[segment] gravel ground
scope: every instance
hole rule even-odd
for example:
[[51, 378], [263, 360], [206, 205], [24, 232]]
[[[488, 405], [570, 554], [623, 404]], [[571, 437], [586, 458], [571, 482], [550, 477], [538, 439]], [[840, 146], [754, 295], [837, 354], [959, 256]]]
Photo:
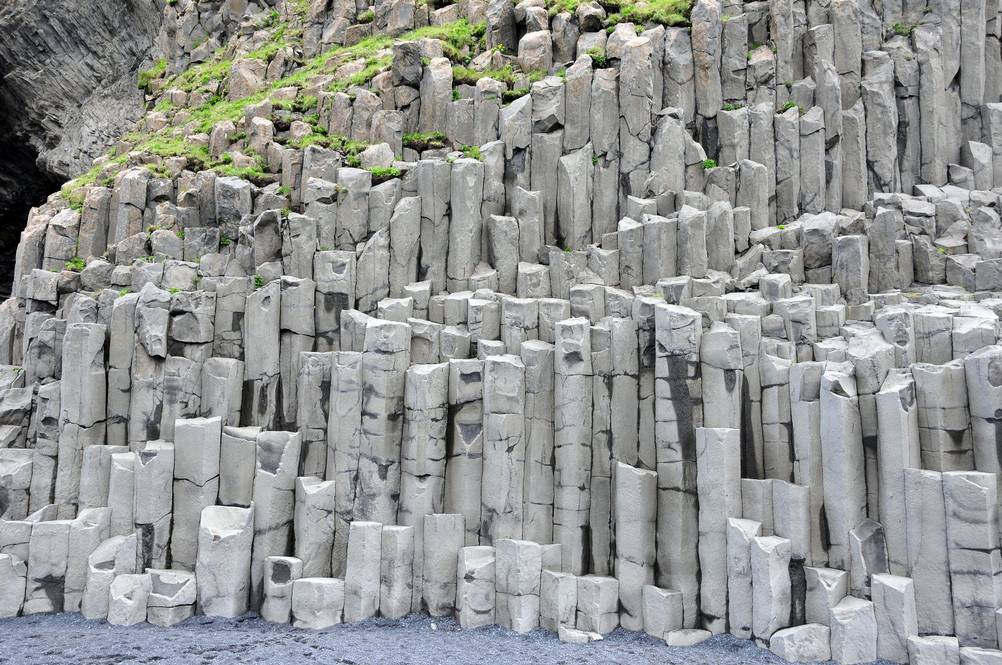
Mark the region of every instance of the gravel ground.
[[779, 665], [786, 662], [749, 642], [721, 635], [692, 648], [672, 648], [651, 637], [619, 629], [602, 641], [586, 645], [562, 644], [555, 636], [540, 629], [522, 637], [496, 627], [463, 632], [453, 620], [433, 621], [426, 617], [410, 616], [400, 621], [372, 620], [319, 632], [296, 630], [287, 625], [272, 625], [254, 616], [225, 620], [196, 617], [167, 630], [144, 624], [126, 628], [82, 620], [79, 614], [33, 615], [0, 622], [0, 663], [14, 665], [122, 665], [127, 664], [190, 665], [266, 663], [270, 665], [290, 665], [295, 663], [400, 664], [502, 663], [506, 665], [563, 665], [627, 663], [631, 665]]

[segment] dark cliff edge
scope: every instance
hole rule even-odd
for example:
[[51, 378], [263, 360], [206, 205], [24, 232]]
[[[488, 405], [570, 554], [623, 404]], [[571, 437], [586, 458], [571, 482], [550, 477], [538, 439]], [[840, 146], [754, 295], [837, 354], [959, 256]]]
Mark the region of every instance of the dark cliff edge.
[[137, 72], [149, 63], [150, 53], [162, 21], [164, 0], [8, 0], [0, 5], [0, 291], [9, 292], [15, 248], [29, 208], [44, 201], [62, 182], [90, 168], [91, 161], [113, 143], [144, 111], [143, 93], [137, 86]]

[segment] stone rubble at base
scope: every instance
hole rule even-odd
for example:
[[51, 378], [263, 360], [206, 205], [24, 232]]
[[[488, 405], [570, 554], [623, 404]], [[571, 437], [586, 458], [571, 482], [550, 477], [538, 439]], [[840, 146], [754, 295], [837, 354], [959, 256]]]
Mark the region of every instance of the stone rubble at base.
[[[496, 624], [520, 634], [541, 627], [567, 642], [589, 643], [621, 626], [684, 647], [725, 632], [754, 641], [790, 661], [1002, 664], [1002, 564], [999, 505], [1002, 404], [1002, 6], [998, 1], [873, 3], [868, 0], [696, 0], [687, 27], [602, 26], [605, 12], [596, 2], [548, 15], [544, 3], [470, 0], [436, 9], [412, 0], [377, 0], [371, 24], [342, 2], [343, 15], [313, 14], [302, 28], [306, 52], [465, 17], [486, 24], [486, 47], [471, 64], [551, 70], [513, 99], [502, 80], [459, 83], [438, 39], [397, 42], [386, 52], [389, 69], [347, 92], [316, 92], [321, 125], [371, 146], [353, 158], [315, 144], [300, 150], [274, 140], [299, 122], [276, 121], [271, 100], [247, 106], [244, 119], [200, 137], [216, 155], [250, 145], [277, 177], [267, 186], [205, 170], [161, 174], [131, 163], [109, 187], [89, 185], [79, 212], [58, 196], [33, 211], [17, 252], [15, 296], [0, 305], [0, 617], [69, 610], [116, 625], [174, 625], [197, 613], [225, 618], [258, 611], [266, 620], [311, 629], [414, 612], [457, 617], [463, 629]], [[228, 76], [231, 100], [259, 92], [280, 75], [251, 57], [237, 60]], [[445, 147], [408, 148], [402, 136], [441, 130]], [[166, 90], [176, 107], [195, 106], [194, 93]], [[178, 34], [176, 66], [198, 58]], [[373, 167], [399, 169], [393, 178], [374, 177]], [[63, 269], [76, 255], [86, 259], [82, 270]]]

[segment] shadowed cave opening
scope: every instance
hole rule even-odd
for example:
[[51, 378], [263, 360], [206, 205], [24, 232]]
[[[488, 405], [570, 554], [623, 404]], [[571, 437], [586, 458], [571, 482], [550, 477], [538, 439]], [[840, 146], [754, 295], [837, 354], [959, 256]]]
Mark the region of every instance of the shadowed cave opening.
[[[25, 112], [18, 100], [12, 98], [0, 83], [0, 296], [6, 299], [11, 293], [16, 251], [20, 235], [26, 224], [28, 213], [32, 207], [42, 204], [50, 194], [60, 188], [65, 179], [40, 167], [37, 161], [38, 154], [29, 137], [17, 132], [12, 125], [14, 120]], [[0, 68], [0, 81], [3, 80], [4, 69]]]

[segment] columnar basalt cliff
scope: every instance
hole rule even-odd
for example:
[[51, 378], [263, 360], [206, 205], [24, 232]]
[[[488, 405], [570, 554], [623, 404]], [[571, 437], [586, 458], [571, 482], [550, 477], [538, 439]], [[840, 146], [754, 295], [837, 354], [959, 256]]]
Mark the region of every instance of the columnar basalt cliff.
[[18, 235], [30, 206], [44, 201], [46, 195], [66, 180], [87, 170], [93, 161], [144, 113], [144, 98], [136, 83], [136, 75], [151, 51], [161, 21], [163, 0], [152, 1], [112, 0], [91, 3], [72, 0], [12, 0], [0, 6], [0, 142], [4, 146], [0, 154], [0, 288], [9, 295], [12, 260]]
[[497, 624], [520, 633], [539, 627], [585, 643], [620, 626], [684, 646], [723, 632], [753, 640], [790, 661], [1002, 663], [997, 619], [1002, 603], [999, 513], [1002, 274], [1002, 7], [996, 0], [884, 3], [868, 0], [655, 0], [649, 4], [508, 0], [247, 3], [179, 0], [164, 5], [148, 68], [138, 74], [148, 111], [85, 173], [31, 211], [18, 248], [13, 295], [0, 309], [0, 616], [65, 611], [118, 624], [172, 625], [196, 613], [230, 617], [249, 612], [312, 630], [378, 616], [456, 616], [463, 628]]

